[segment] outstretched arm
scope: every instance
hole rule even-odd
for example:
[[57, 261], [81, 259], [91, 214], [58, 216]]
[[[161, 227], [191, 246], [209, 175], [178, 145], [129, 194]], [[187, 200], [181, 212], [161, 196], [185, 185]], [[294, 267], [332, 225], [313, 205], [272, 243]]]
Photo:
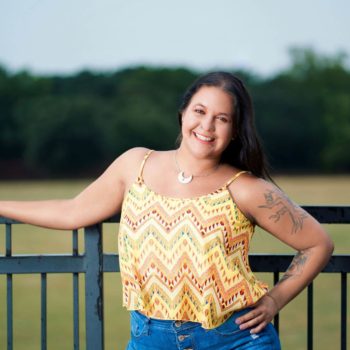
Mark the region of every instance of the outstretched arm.
[[100, 177], [74, 198], [65, 200], [29, 201], [0, 201], [0, 216], [4, 216], [30, 224], [45, 227], [57, 229], [74, 229], [84, 227], [101, 221], [111, 216], [120, 210], [128, 178], [135, 176], [137, 167], [145, 152], [144, 149], [136, 148], [125, 153], [115, 160]]
[[242, 329], [252, 328], [251, 333], [258, 333], [272, 320], [276, 313], [297, 295], [311, 282], [327, 263], [333, 251], [333, 243], [320, 224], [311, 216], [287, 197], [284, 193], [271, 183], [250, 176], [246, 176], [240, 180], [240, 189], [234, 190], [236, 202], [242, 211], [253, 221], [261, 227], [279, 239], [298, 251], [288, 269], [277, 285], [270, 290], [267, 295], [260, 299], [252, 311], [246, 314], [237, 320]]

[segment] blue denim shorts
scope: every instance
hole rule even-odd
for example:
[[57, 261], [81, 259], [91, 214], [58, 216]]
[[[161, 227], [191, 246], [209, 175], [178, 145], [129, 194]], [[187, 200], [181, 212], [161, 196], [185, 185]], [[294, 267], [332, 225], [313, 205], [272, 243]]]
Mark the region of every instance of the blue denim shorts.
[[236, 318], [251, 310], [249, 308], [235, 313], [219, 327], [212, 329], [206, 329], [202, 328], [200, 323], [183, 321], [161, 320], [147, 317], [137, 311], [132, 311], [130, 315], [131, 321], [131, 338], [126, 350], [221, 350], [250, 350], [254, 349], [265, 350], [281, 350], [279, 338], [276, 331], [271, 323], [258, 334], [250, 334], [249, 329], [241, 331], [235, 322]]

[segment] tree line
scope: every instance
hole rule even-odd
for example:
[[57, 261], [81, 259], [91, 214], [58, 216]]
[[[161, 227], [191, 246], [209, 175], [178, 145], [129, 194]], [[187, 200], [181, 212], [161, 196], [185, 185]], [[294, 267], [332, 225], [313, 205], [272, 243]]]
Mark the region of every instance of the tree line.
[[[136, 146], [143, 146], [155, 149], [168, 149], [174, 147], [179, 130], [177, 119], [177, 111], [181, 97], [187, 87], [201, 72], [183, 68], [162, 68], [143, 66], [131, 67], [111, 72], [84, 71], [68, 76], [38, 76], [27, 71], [11, 72], [1, 65], [0, 70], [0, 178], [30, 177], [77, 177], [96, 176], [115, 158], [127, 149]], [[244, 80], [253, 98], [257, 127], [274, 173], [289, 172], [316, 173], [344, 173], [350, 171], [350, 156], [347, 148], [350, 144], [350, 71], [346, 64], [346, 55], [341, 53], [331, 56], [320, 55], [311, 49], [295, 48], [290, 51], [291, 65], [273, 76], [263, 78], [249, 71], [231, 71]]]

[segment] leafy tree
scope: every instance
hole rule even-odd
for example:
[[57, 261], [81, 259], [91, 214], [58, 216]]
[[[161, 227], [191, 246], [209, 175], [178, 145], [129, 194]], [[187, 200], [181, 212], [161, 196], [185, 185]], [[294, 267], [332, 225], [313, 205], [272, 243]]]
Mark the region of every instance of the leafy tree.
[[96, 121], [101, 103], [98, 99], [94, 100], [79, 96], [72, 98], [48, 96], [44, 96], [23, 100], [16, 106], [15, 113], [16, 120], [21, 127], [21, 135], [25, 148], [24, 155], [28, 165], [39, 170], [48, 175], [53, 174], [59, 176], [66, 175], [70, 176], [81, 175], [90, 167], [100, 169], [99, 162], [104, 153], [103, 132]]
[[[338, 117], [334, 107], [331, 111], [329, 106], [333, 106], [338, 93], [342, 96], [348, 92], [350, 87], [350, 75], [345, 66], [345, 55], [341, 54], [331, 57], [325, 57], [318, 55], [311, 49], [291, 49], [292, 64], [290, 68], [274, 77], [264, 81], [253, 88], [257, 112], [257, 122], [275, 169], [285, 171], [328, 171], [336, 169], [346, 171], [346, 167], [337, 165], [329, 160], [338, 153], [338, 160], [332, 159], [339, 164], [339, 157], [344, 159], [342, 164], [346, 164], [349, 157], [344, 151], [341, 157], [338, 150], [333, 150], [336, 146], [333, 140], [337, 130], [346, 130], [346, 120], [349, 120], [350, 110], [343, 102], [341, 112], [342, 118]], [[344, 136], [344, 140], [348, 138]]]
[[[43, 176], [80, 176], [95, 175], [122, 152], [131, 147], [142, 146], [158, 149], [172, 148], [179, 131], [177, 112], [181, 96], [187, 87], [199, 73], [182, 68], [133, 67], [111, 72], [100, 72], [82, 71], [70, 76], [35, 76], [25, 71], [10, 73], [0, 66], [0, 163], [8, 161], [23, 162], [36, 174]], [[348, 172], [350, 168], [350, 157], [346, 147], [350, 141], [350, 75], [345, 54], [341, 53], [331, 56], [320, 55], [310, 48], [293, 48], [290, 52], [292, 65], [274, 76], [262, 78], [250, 71], [235, 71], [245, 81], [251, 91], [256, 111], [256, 122], [275, 171], [324, 172]]]

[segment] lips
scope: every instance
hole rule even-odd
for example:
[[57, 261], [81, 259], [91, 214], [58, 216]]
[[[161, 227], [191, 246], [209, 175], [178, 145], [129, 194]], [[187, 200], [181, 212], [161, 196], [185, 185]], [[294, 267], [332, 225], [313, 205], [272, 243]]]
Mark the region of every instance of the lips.
[[200, 140], [206, 142], [213, 142], [214, 140], [214, 138], [212, 137], [205, 136], [198, 133], [194, 132], [195, 137]]

